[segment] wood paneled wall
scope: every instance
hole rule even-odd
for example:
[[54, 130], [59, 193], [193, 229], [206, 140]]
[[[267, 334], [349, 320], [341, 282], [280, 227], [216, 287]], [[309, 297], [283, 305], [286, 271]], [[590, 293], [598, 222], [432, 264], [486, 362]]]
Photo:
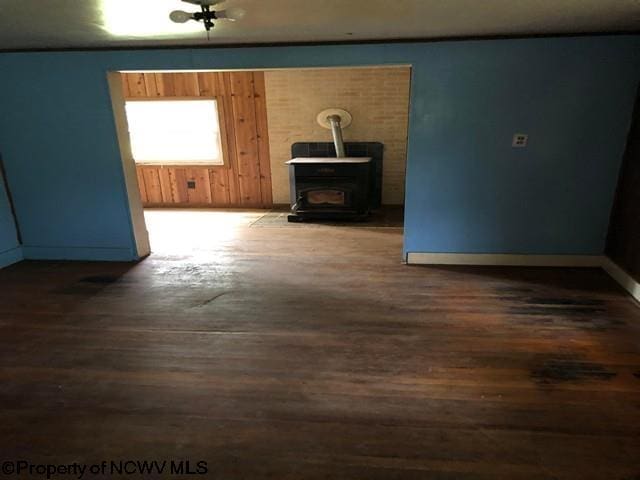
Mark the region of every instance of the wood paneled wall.
[[192, 97], [217, 97], [223, 120], [221, 132], [226, 142], [226, 164], [222, 166], [137, 165], [137, 174], [143, 206], [202, 207], [271, 207], [272, 195], [264, 79], [264, 72], [186, 72], [182, 73], [122, 73], [124, 100], [134, 98]]

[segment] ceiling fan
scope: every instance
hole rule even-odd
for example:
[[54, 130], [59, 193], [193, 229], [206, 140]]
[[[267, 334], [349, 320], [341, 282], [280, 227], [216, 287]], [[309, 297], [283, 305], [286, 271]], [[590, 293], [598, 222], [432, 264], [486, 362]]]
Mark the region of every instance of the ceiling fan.
[[180, 10], [175, 10], [171, 12], [169, 16], [172, 21], [176, 23], [184, 23], [190, 20], [202, 21], [207, 33], [214, 27], [214, 20], [224, 20], [235, 21], [243, 18], [245, 14], [245, 10], [239, 7], [233, 7], [221, 10], [212, 10], [212, 7], [226, 0], [182, 0], [183, 2], [195, 5], [200, 6], [201, 12], [188, 12]]

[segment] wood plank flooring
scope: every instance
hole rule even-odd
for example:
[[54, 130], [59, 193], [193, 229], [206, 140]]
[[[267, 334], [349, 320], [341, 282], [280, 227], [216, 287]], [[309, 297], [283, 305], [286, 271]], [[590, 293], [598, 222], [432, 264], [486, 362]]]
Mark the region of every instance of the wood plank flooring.
[[[48, 463], [96, 463], [103, 460], [176, 459], [207, 462], [207, 476], [148, 476], [143, 478], [288, 479], [593, 479], [636, 480], [640, 478], [640, 309], [604, 272], [594, 269], [418, 267], [400, 264], [402, 231], [394, 228], [313, 227], [251, 228], [256, 216], [250, 213], [218, 225], [182, 251], [167, 241], [142, 263], [24, 262], [0, 271], [0, 460], [15, 458]], [[193, 236], [184, 225], [177, 229], [186, 240]]]

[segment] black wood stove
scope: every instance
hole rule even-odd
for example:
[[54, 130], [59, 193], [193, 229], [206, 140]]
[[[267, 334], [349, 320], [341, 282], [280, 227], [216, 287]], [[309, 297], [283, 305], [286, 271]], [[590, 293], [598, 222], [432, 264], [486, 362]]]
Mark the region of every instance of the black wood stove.
[[377, 156], [356, 154], [355, 149], [361, 145], [343, 143], [342, 126], [348, 127], [352, 120], [351, 114], [343, 109], [329, 108], [319, 113], [316, 119], [321, 127], [331, 129], [333, 138], [333, 158], [328, 155], [329, 149], [315, 155], [308, 154], [322, 144], [297, 143], [292, 146], [292, 160], [286, 162], [289, 167], [291, 209], [293, 213], [287, 217], [290, 222], [312, 219], [363, 219], [368, 216], [372, 207], [379, 206], [381, 188], [382, 158], [382, 149], [373, 148], [381, 153]]
[[372, 190], [374, 176], [373, 165], [371, 157], [345, 157], [341, 158], [319, 157], [310, 158], [295, 158], [287, 162], [289, 169], [291, 207], [292, 213], [287, 217], [290, 222], [303, 221], [309, 219], [363, 219], [368, 216], [372, 203]]

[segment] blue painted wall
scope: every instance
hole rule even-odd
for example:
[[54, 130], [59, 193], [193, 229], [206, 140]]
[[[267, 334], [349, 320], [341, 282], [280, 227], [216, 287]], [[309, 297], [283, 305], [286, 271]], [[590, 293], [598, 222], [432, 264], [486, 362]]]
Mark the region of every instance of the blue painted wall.
[[[600, 37], [305, 47], [0, 54], [0, 103], [4, 109], [0, 121], [0, 138], [28, 258], [132, 259], [136, 257], [106, 79], [106, 71], [132, 69], [205, 69], [404, 64], [413, 65], [406, 196], [405, 252], [434, 252], [570, 254], [599, 254], [603, 251], [608, 219], [640, 71], [640, 37], [636, 36]], [[530, 147], [521, 150], [511, 148], [511, 135], [517, 131], [530, 134]]]
[[23, 256], [19, 245], [14, 220], [11, 211], [7, 194], [4, 185], [4, 180], [0, 172], [0, 268], [20, 260]]

